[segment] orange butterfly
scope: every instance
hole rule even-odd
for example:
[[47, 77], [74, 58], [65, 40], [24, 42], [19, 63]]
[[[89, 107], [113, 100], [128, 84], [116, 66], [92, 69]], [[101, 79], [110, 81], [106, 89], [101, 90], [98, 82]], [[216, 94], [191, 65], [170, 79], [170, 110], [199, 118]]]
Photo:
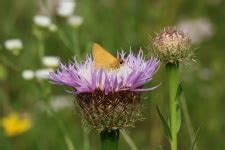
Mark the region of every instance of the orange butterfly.
[[92, 52], [94, 59], [94, 64], [96, 68], [113, 69], [119, 68], [122, 63], [123, 63], [122, 60], [116, 58], [106, 50], [98, 44], [96, 43], [93, 44]]

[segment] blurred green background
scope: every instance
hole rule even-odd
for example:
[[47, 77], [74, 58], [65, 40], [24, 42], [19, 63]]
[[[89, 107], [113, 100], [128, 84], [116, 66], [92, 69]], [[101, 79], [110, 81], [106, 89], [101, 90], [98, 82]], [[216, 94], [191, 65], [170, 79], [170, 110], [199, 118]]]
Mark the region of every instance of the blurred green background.
[[[36, 28], [33, 22], [34, 16], [38, 14], [45, 15], [49, 15], [58, 28], [58, 30], [54, 32], [44, 29], [40, 29], [44, 39], [43, 43], [45, 48], [44, 56], [58, 56], [62, 62], [67, 63], [74, 55], [78, 55], [78, 59], [84, 59], [91, 51], [91, 43], [98, 42], [115, 54], [117, 50], [122, 50], [129, 51], [130, 47], [136, 52], [141, 46], [146, 54], [149, 56], [150, 38], [167, 26], [177, 25], [182, 28], [186, 29], [194, 40], [194, 44], [196, 48], [196, 62], [188, 65], [181, 65], [181, 77], [192, 126], [186, 124], [183, 112], [181, 130], [179, 134], [179, 150], [187, 150], [191, 144], [188, 129], [193, 128], [195, 132], [199, 128], [199, 133], [197, 139], [197, 146], [199, 150], [221, 150], [225, 149], [225, 120], [224, 116], [225, 98], [225, 94], [224, 90], [225, 84], [225, 64], [224, 60], [225, 50], [224, 42], [225, 38], [225, 1], [221, 0], [120, 0], [76, 0], [75, 14], [83, 17], [83, 23], [78, 27], [73, 28], [68, 26], [65, 18], [61, 18], [55, 14], [54, 7], [58, 6], [56, 0], [49, 1], [43, 0], [40, 6], [41, 1], [35, 0], [0, 0], [0, 43], [1, 47], [0, 52], [0, 119], [11, 112], [25, 113], [29, 115], [32, 121], [32, 126], [30, 130], [22, 134], [15, 137], [7, 137], [4, 132], [3, 128], [0, 128], [0, 150], [26, 150], [30, 149], [34, 150], [57, 149], [95, 150], [99, 149], [100, 140], [97, 131], [89, 131], [88, 136], [83, 128], [82, 130], [80, 119], [73, 107], [73, 97], [66, 93], [62, 87], [52, 85], [46, 80], [24, 80], [21, 74], [26, 69], [36, 70], [44, 67], [41, 63], [39, 49], [40, 51], [40, 40], [35, 36]], [[160, 69], [149, 86], [157, 85], [159, 83], [163, 83], [158, 89], [144, 94], [144, 116], [147, 118], [141, 122], [137, 122], [135, 128], [131, 128], [127, 130], [139, 150], [156, 150], [160, 149], [160, 145], [165, 149], [169, 149], [169, 145], [165, 138], [160, 120], [157, 114], [155, 106], [159, 104], [162, 112], [168, 116], [167, 82], [164, 65], [162, 63]], [[22, 40], [24, 47], [19, 55], [15, 56], [4, 48], [4, 42], [12, 38], [18, 38]], [[121, 135], [119, 149], [131, 149]], [[90, 143], [88, 147], [87, 135]]]

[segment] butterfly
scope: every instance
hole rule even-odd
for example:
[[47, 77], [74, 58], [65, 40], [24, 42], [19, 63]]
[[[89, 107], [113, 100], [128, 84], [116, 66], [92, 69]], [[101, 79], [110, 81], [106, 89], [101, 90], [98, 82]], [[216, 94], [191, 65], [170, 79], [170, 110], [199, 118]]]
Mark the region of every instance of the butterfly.
[[94, 58], [94, 62], [95, 68], [112, 69], [116, 69], [120, 67], [120, 66], [123, 62], [122, 60], [118, 59], [111, 54], [101, 46], [99, 44], [95, 43], [94, 42], [92, 49], [92, 53]]

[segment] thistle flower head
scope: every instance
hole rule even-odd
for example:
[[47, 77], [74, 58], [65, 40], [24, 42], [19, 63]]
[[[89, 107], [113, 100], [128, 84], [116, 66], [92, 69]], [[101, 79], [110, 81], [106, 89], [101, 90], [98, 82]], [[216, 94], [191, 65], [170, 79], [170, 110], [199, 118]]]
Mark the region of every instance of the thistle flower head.
[[183, 33], [185, 32], [180, 31], [173, 27], [167, 27], [169, 28], [165, 28], [163, 32], [159, 33], [158, 35], [153, 38], [152, 43], [152, 50], [153, 54], [159, 57], [160, 59], [161, 60], [167, 63], [178, 63], [184, 61], [189, 61], [193, 56], [193, 51], [191, 45], [191, 41], [187, 34]]
[[73, 63], [66, 66], [61, 64], [59, 69], [55, 72], [50, 73], [49, 80], [56, 84], [68, 86], [74, 89], [73, 93], [75, 94], [77, 98], [75, 102], [76, 106], [80, 113], [83, 118], [83, 122], [91, 127], [99, 130], [121, 128], [134, 125], [134, 122], [141, 119], [141, 104], [140, 91], [146, 91], [154, 89], [152, 88], [143, 89], [143, 85], [148, 82], [151, 81], [153, 76], [157, 70], [159, 65], [159, 60], [154, 58], [146, 60], [144, 58], [142, 49], [141, 49], [136, 57], [131, 51], [125, 58], [125, 52], [118, 53], [118, 57], [122, 60], [123, 64], [121, 64], [118, 68], [110, 69], [96, 67], [95, 61], [97, 60], [89, 56], [84, 63], [78, 63], [75, 59]]

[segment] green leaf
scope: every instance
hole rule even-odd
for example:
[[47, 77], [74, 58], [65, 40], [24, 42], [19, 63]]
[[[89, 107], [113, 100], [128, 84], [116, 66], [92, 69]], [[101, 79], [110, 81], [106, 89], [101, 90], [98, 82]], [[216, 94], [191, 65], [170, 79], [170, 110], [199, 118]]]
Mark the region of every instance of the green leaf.
[[176, 94], [176, 98], [175, 96], [176, 100], [176, 102], [178, 102], [182, 93], [183, 89], [182, 88], [182, 83], [179, 83]]
[[199, 132], [199, 127], [196, 132], [193, 140], [191, 146], [189, 150], [193, 150], [194, 146], [196, 142], [197, 136]]
[[170, 116], [167, 121], [169, 128], [171, 127], [171, 121]]
[[156, 109], [157, 107], [157, 112], [161, 120], [164, 130], [166, 136], [169, 141], [173, 140], [172, 139], [171, 131], [169, 126], [166, 120], [162, 114], [157, 104]]
[[181, 114], [180, 101], [180, 97], [182, 93], [183, 89], [182, 90], [182, 85], [181, 82], [178, 86], [176, 94], [176, 107], [177, 121], [177, 134], [179, 132], [181, 125]]
[[181, 109], [180, 104], [181, 103], [177, 104], [176, 108], [177, 120], [177, 134], [179, 132], [181, 125]]

